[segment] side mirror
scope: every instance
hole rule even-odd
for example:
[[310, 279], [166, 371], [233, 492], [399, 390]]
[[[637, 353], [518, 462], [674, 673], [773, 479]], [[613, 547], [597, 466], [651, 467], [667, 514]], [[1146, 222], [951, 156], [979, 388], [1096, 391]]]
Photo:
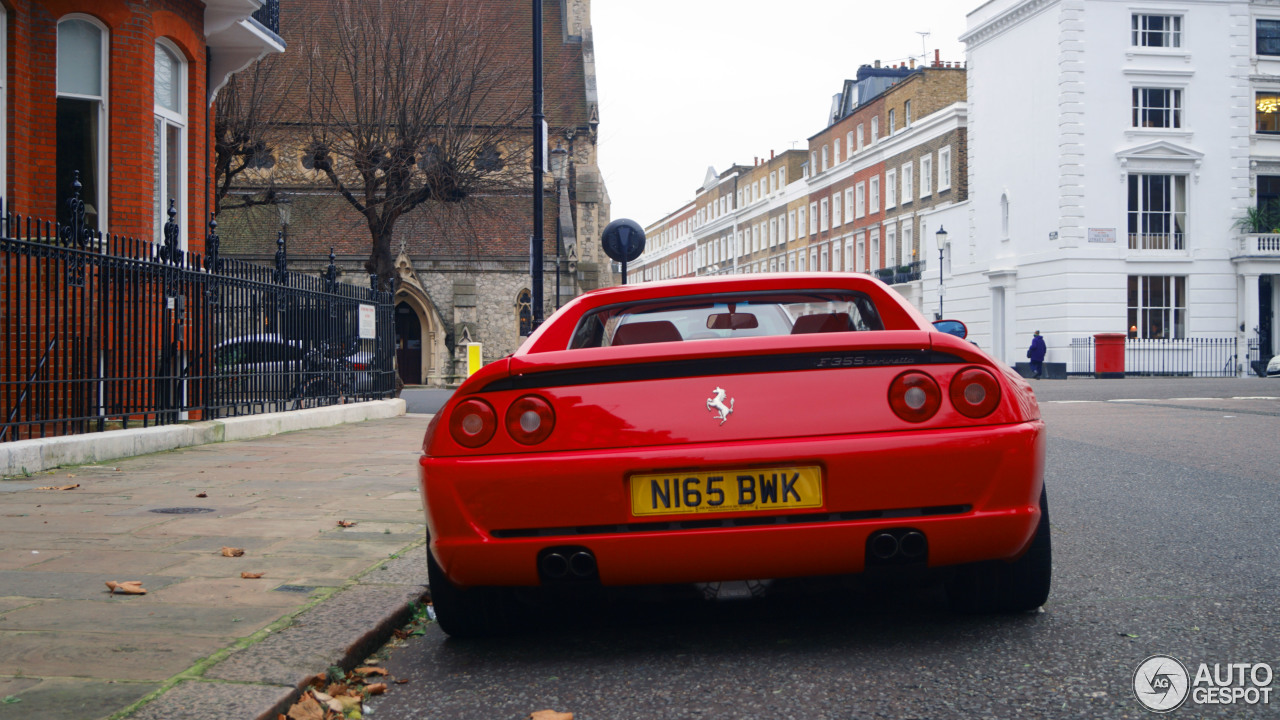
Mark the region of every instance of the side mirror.
[[950, 334], [962, 339], [967, 338], [967, 327], [963, 322], [956, 320], [944, 320], [933, 321], [933, 326], [940, 332]]

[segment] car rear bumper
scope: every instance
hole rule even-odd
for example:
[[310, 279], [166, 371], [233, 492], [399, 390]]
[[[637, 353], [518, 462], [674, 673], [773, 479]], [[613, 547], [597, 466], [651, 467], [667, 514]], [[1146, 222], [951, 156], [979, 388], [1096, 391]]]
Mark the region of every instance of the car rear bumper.
[[[1005, 426], [763, 441], [752, 443], [679, 445], [563, 453], [419, 459], [432, 553], [448, 576], [459, 585], [538, 585], [537, 555], [547, 547], [582, 546], [594, 553], [602, 585], [658, 584], [857, 573], [865, 570], [867, 537], [883, 529], [913, 528], [927, 536], [929, 567], [1017, 557], [1027, 546], [1038, 521], [1044, 457], [1044, 423], [1037, 421]], [[699, 469], [739, 469], [815, 463], [823, 468], [824, 507], [782, 514], [770, 511], [633, 518], [626, 479], [630, 474]]]

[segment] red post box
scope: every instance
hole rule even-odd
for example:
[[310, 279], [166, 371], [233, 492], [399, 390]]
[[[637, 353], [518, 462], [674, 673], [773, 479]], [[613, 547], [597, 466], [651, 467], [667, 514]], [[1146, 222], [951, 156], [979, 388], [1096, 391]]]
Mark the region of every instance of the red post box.
[[1126, 335], [1122, 333], [1100, 333], [1094, 335], [1095, 345], [1095, 378], [1125, 378], [1125, 347]]

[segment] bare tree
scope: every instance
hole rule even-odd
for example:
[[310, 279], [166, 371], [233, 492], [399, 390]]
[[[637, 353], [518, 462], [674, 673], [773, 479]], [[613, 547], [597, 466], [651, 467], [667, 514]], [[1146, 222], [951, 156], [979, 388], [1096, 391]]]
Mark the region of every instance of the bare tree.
[[[290, 94], [294, 75], [286, 71], [282, 57], [274, 55], [261, 60], [248, 69], [236, 73], [218, 93], [215, 110], [214, 203], [214, 211], [274, 204], [277, 199], [274, 184], [274, 173], [265, 173], [268, 182], [265, 188], [254, 182], [246, 183], [246, 174], [255, 169], [268, 170], [275, 164], [278, 147], [275, 131], [283, 118], [287, 116], [286, 101]], [[236, 199], [228, 203], [227, 196], [235, 189], [241, 190]], [[251, 191], [243, 191], [246, 184], [255, 186]]]
[[397, 220], [424, 203], [459, 203], [467, 198], [529, 189], [527, 124], [530, 116], [527, 58], [514, 58], [502, 42], [512, 31], [481, 4], [450, 0], [333, 0], [332, 15], [312, 26], [298, 51], [305, 54], [306, 109], [303, 114], [311, 137], [304, 151], [309, 165], [322, 172], [334, 189], [363, 216], [373, 242], [366, 269], [379, 276], [383, 289], [391, 289], [394, 276], [392, 241]]

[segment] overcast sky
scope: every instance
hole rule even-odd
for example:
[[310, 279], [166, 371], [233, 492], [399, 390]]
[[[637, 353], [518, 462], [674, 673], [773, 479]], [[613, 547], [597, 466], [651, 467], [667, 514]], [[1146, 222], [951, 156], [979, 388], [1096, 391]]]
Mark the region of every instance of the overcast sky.
[[692, 199], [710, 165], [720, 172], [735, 163], [750, 165], [756, 156], [767, 157], [770, 151], [807, 147], [807, 138], [824, 129], [832, 98], [863, 64], [894, 64], [939, 49], [943, 60], [962, 61], [965, 14], [979, 6], [982, 0], [899, 0], [892, 2], [852, 0], [593, 0], [591, 8], [600, 101], [599, 162], [611, 198], [613, 219], [629, 217], [646, 226]]

